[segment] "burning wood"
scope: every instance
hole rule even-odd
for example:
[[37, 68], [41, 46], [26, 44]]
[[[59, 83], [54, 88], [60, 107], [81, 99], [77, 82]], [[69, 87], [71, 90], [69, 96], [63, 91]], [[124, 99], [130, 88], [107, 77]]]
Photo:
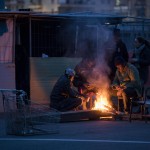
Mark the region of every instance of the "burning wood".
[[102, 92], [98, 92], [96, 96], [96, 101], [95, 99], [94, 108], [93, 106], [92, 110], [99, 110], [105, 113], [106, 112], [110, 112], [114, 114], [118, 113], [117, 112], [111, 105], [108, 99], [109, 99], [109, 97], [107, 93], [107, 91], [100, 91]]

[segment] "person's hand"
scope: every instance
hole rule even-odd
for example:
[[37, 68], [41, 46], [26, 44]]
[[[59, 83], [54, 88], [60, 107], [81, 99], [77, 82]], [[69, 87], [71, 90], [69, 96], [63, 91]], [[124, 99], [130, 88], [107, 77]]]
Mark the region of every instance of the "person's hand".
[[115, 90], [120, 90], [120, 86], [118, 85], [112, 85], [112, 89]]
[[123, 96], [122, 95], [123, 90], [118, 90], [117, 93], [118, 98], [119, 96]]
[[118, 90], [118, 91], [123, 89], [119, 86], [116, 86], [116, 90]]
[[86, 99], [85, 98], [85, 97], [81, 95], [77, 97], [80, 98], [82, 100]]
[[126, 89], [126, 86], [124, 85], [119, 88], [123, 89], [121, 90]]

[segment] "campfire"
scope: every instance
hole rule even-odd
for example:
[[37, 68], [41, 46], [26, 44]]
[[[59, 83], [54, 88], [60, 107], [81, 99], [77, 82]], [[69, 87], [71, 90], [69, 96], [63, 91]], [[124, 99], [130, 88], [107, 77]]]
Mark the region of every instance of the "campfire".
[[92, 110], [100, 110], [102, 112], [113, 112], [114, 114], [115, 111], [113, 107], [111, 105], [109, 99], [109, 95], [108, 97], [107, 91], [99, 91], [97, 94], [96, 99], [94, 103], [94, 108], [93, 106]]

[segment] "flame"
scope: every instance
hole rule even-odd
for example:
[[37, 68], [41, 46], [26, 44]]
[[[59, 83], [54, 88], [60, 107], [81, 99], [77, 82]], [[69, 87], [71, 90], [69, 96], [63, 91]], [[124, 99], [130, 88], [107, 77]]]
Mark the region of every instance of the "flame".
[[92, 109], [94, 110], [109, 111], [112, 107], [110, 104], [109, 100], [107, 99], [109, 99], [108, 96], [107, 92], [105, 91], [106, 92], [97, 93], [97, 97], [95, 101], [94, 106]]

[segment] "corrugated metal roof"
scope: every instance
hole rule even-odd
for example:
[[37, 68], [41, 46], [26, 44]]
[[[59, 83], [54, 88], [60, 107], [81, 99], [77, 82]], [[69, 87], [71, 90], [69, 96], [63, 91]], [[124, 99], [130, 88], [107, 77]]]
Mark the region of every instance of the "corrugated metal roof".
[[16, 15], [21, 15], [25, 16], [23, 15], [37, 16], [42, 17], [40, 16], [49, 17], [92, 17], [107, 18], [105, 17], [114, 18], [125, 18], [128, 16], [123, 16], [108, 14], [97, 13], [91, 12], [82, 12], [72, 13], [56, 14], [43, 13], [28, 11], [0, 11], [0, 15], [8, 16], [13, 15], [11, 16]]
[[64, 19], [68, 21], [71, 20], [81, 22], [88, 22], [90, 21], [94, 23], [105, 23], [109, 22], [111, 24], [117, 24], [121, 23], [124, 18], [126, 18], [126, 16], [121, 16], [109, 14], [96, 13], [90, 12], [81, 12], [73, 13], [59, 14], [55, 14], [43, 13], [28, 11], [0, 11], [0, 18], [3, 19], [11, 17], [29, 17], [34, 19], [36, 18], [40, 19], [44, 18], [49, 19]]
[[[64, 19], [69, 21], [70, 20], [78, 21], [82, 22], [87, 21], [85, 22], [89, 21], [105, 23], [109, 22], [111, 24], [119, 24], [123, 22], [128, 18], [133, 19], [136, 21], [140, 21], [149, 22], [150, 20], [149, 18], [135, 17], [131, 17], [119, 15], [113, 14], [108, 14], [92, 12], [76, 12], [70, 13], [56, 14], [44, 13], [29, 11], [10, 11], [2, 10], [4, 11], [0, 11], [0, 19], [4, 19], [8, 18], [13, 17], [19, 18], [24, 17], [36, 19], [40, 19], [44, 18], [49, 19]], [[131, 23], [133, 21], [132, 19]]]

